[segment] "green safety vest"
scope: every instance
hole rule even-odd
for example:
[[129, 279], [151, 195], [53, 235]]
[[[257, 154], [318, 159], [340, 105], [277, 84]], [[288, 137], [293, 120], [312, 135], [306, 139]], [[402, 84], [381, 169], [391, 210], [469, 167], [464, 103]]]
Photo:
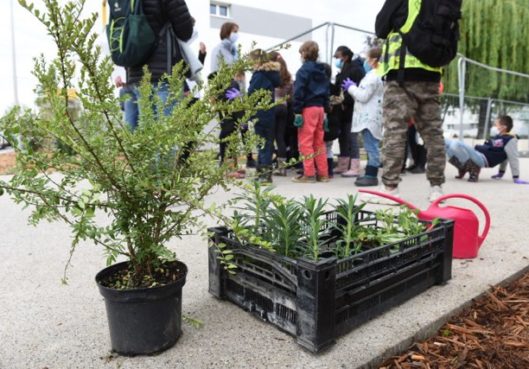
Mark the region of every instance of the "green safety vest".
[[[391, 71], [397, 71], [401, 68], [400, 61], [401, 57], [402, 39], [401, 34], [405, 34], [409, 32], [419, 14], [423, 0], [408, 0], [408, 15], [405, 24], [397, 31], [391, 32], [388, 36], [386, 41], [383, 46], [380, 73], [383, 77]], [[442, 68], [437, 68], [426, 65], [414, 56], [406, 48], [406, 52], [404, 62], [404, 69], [417, 68], [433, 72], [441, 73]]]

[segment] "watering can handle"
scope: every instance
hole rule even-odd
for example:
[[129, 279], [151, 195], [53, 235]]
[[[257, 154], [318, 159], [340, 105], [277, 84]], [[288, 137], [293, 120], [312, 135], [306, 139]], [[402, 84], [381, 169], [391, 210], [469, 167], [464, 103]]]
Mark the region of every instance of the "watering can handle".
[[451, 199], [459, 198], [460, 199], [465, 199], [471, 201], [481, 209], [485, 216], [485, 226], [482, 234], [478, 237], [479, 241], [479, 246], [481, 246], [487, 236], [490, 229], [491, 220], [490, 215], [485, 205], [478, 200], [470, 196], [462, 194], [449, 194], [440, 197], [430, 205], [433, 207], [438, 207], [440, 203], [446, 200]]

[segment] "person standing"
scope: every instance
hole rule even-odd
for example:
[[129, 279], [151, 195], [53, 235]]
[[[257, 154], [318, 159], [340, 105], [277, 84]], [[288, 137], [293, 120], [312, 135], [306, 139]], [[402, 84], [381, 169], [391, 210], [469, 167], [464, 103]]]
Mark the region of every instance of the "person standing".
[[211, 51], [211, 68], [210, 73], [213, 74], [219, 71], [222, 64], [228, 65], [232, 65], [239, 59], [237, 45], [239, 37], [239, 28], [238, 24], [231, 22], [226, 22], [221, 26], [220, 35], [221, 42]]
[[270, 55], [272, 60], [278, 62], [280, 65], [280, 69], [281, 85], [275, 89], [275, 101], [282, 100], [275, 108], [276, 117], [275, 128], [275, 138], [277, 157], [277, 169], [273, 174], [280, 176], [287, 176], [287, 128], [289, 124], [289, 116], [290, 118], [289, 110], [291, 106], [293, 93], [293, 85], [292, 76], [288, 70], [286, 62], [278, 52], [271, 52]]
[[[340, 132], [339, 136], [340, 154], [338, 160], [338, 165], [334, 172], [336, 174], [342, 174], [347, 177], [353, 177], [358, 176], [360, 166], [357, 133], [352, 133], [351, 130], [354, 106], [354, 99], [349, 95], [345, 93], [341, 105], [333, 106], [332, 115], [336, 115], [340, 123]], [[354, 53], [346, 46], [339, 46], [336, 50], [334, 55], [336, 66], [340, 71], [336, 76], [334, 87], [331, 92], [331, 95], [336, 96], [343, 94], [341, 86], [345, 80], [349, 78], [358, 85], [364, 76], [365, 73], [361, 66], [356, 63], [353, 59]]]
[[324, 140], [324, 128], [325, 112], [329, 110], [329, 104], [330, 84], [323, 64], [317, 62], [319, 55], [319, 45], [313, 41], [306, 41], [299, 50], [303, 64], [296, 74], [294, 89], [294, 99], [295, 125], [299, 127], [298, 137], [300, 153], [303, 157], [304, 174], [293, 178], [293, 182], [302, 183], [328, 182], [329, 178], [326, 151]]
[[[165, 35], [169, 30], [168, 28], [160, 37], [156, 47], [148, 60], [142, 66], [132, 67], [127, 69], [127, 84], [132, 86], [131, 94], [134, 101], [139, 100], [139, 91], [138, 87], [144, 75], [144, 67], [147, 67], [151, 75], [151, 82], [155, 92], [160, 98], [165, 106], [169, 96], [169, 86], [162, 78], [164, 74], [171, 74], [171, 68], [183, 59], [178, 47], [174, 47], [175, 41]], [[195, 21], [190, 14], [186, 2], [182, 0], [143, 0], [143, 10], [154, 33], [160, 35], [165, 26], [171, 27], [174, 34], [177, 38], [183, 41], [187, 41], [191, 38]], [[132, 127], [137, 127], [139, 116], [139, 109], [135, 109], [128, 117], [127, 122]], [[172, 107], [167, 105], [163, 114], [170, 114]]]
[[[446, 164], [440, 102], [439, 84], [441, 79], [441, 67], [423, 62], [409, 50], [417, 50], [411, 42], [404, 45], [403, 35], [412, 33], [416, 36], [428, 35], [429, 30], [421, 29], [418, 20], [422, 15], [421, 5], [428, 5], [425, 11], [430, 10], [436, 3], [423, 0], [386, 0], [376, 19], [375, 29], [377, 37], [386, 40], [382, 54], [381, 72], [386, 82], [383, 105], [384, 134], [383, 141], [384, 173], [382, 178], [383, 186], [380, 191], [397, 196], [404, 156], [409, 121], [414, 118], [417, 131], [421, 134], [427, 149], [427, 177], [431, 186], [428, 200], [433, 201], [443, 195], [442, 186], [445, 181], [444, 173]], [[434, 50], [437, 46], [431, 43], [421, 43], [421, 47]], [[432, 21], [436, 22], [446, 14], [432, 13]], [[455, 9], [449, 8], [450, 12], [447, 21], [458, 16]], [[453, 30], [457, 30], [455, 23], [450, 23]], [[422, 60], [428, 59], [423, 55]]]
[[[257, 168], [258, 176], [257, 180], [265, 184], [273, 182], [272, 177], [272, 164], [276, 114], [275, 107], [270, 109], [258, 111], [256, 115], [255, 132], [262, 140], [258, 148], [258, 153]], [[280, 64], [271, 60], [270, 55], [263, 50], [259, 49], [250, 52], [250, 59], [253, 63], [253, 74], [249, 84], [248, 93], [250, 95], [263, 90], [269, 92], [272, 101], [274, 101], [274, 93], [276, 88], [280, 86], [281, 82], [280, 71]]]
[[378, 74], [379, 61], [381, 57], [381, 50], [378, 46], [368, 51], [364, 67], [367, 73], [358, 87], [350, 78], [345, 80], [342, 87], [355, 101], [352, 130], [353, 132], [362, 134], [364, 144], [368, 157], [368, 162], [365, 171], [365, 175], [359, 178], [355, 181], [355, 185], [361, 187], [374, 186], [378, 186], [378, 172], [380, 165], [380, 156], [379, 147], [382, 136], [382, 102], [384, 90], [383, 82]]

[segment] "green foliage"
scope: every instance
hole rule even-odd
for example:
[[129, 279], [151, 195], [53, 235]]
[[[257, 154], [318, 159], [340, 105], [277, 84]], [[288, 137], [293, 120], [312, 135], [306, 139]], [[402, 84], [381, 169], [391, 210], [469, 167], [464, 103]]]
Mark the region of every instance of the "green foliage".
[[361, 226], [359, 226], [357, 218], [358, 213], [364, 208], [365, 204], [357, 205], [357, 196], [349, 195], [346, 200], [340, 199], [337, 202], [337, 206], [336, 210], [338, 215], [339, 220], [337, 223], [337, 228], [342, 235], [342, 238], [337, 242], [336, 249], [337, 257], [341, 258], [350, 256], [352, 254], [358, 253], [363, 244], [358, 241], [357, 237], [362, 231]]
[[[398, 242], [427, 231], [426, 226], [418, 220], [417, 213], [404, 207], [396, 214], [390, 209], [377, 211], [372, 221], [376, 221], [377, 225], [360, 222], [358, 216], [366, 204], [357, 204], [357, 196], [350, 195], [345, 199], [338, 199], [334, 205], [326, 199], [318, 199], [311, 195], [299, 201], [288, 199], [273, 193], [272, 187], [262, 187], [258, 182], [246, 187], [243, 195], [237, 197], [234, 201], [239, 206], [227, 223], [241, 242], [292, 258], [305, 257], [315, 261], [319, 260], [323, 252], [331, 251], [340, 259], [346, 258], [371, 248]], [[220, 262], [227, 267], [234, 258], [230, 252], [226, 259], [225, 251], [230, 249], [223, 245], [219, 245]], [[336, 212], [336, 220], [329, 220], [328, 214]], [[438, 221], [434, 221], [431, 227], [435, 227]], [[234, 265], [227, 270], [233, 271]]]
[[417, 211], [411, 210], [403, 205], [400, 209], [399, 214], [395, 214], [392, 209], [380, 210], [376, 212], [376, 218], [380, 225], [380, 228], [377, 235], [377, 241], [380, 245], [396, 243], [410, 237], [417, 235], [426, 231], [426, 226], [420, 222], [417, 216]]
[[[110, 57], [104, 57], [96, 43], [97, 36], [93, 31], [98, 16], [81, 17], [86, 0], [73, 1], [43, 0], [45, 11], [37, 9], [32, 5], [20, 0], [20, 4], [32, 13], [46, 28], [57, 47], [57, 55], [51, 62], [42, 56], [35, 59], [34, 74], [40, 83], [37, 89], [46, 103], [46, 114], [34, 115], [17, 107], [0, 120], [0, 128], [13, 143], [21, 135], [23, 144], [17, 147], [17, 167], [15, 175], [8, 181], [0, 181], [0, 189], [5, 190], [16, 202], [32, 208], [30, 223], [35, 224], [41, 221], [63, 221], [70, 225], [73, 235], [72, 254], [80, 241], [90, 240], [103, 247], [110, 265], [120, 257], [129, 259], [131, 266], [128, 288], [140, 286], [164, 262], [175, 258], [174, 253], [165, 247], [170, 239], [192, 233], [202, 227], [199, 211], [214, 215], [223, 213], [219, 208], [207, 209], [203, 200], [216, 187], [230, 188], [232, 182], [226, 174], [232, 169], [227, 165], [218, 165], [216, 153], [218, 145], [217, 126], [212, 129], [210, 124], [218, 115], [229, 116], [238, 111], [244, 111], [245, 115], [239, 122], [249, 122], [258, 110], [273, 107], [268, 94], [264, 91], [229, 102], [219, 99], [237, 71], [251, 68], [246, 58], [220, 72], [208, 87], [202, 86], [204, 98], [195, 104], [191, 103], [194, 92], [183, 97], [184, 67], [178, 64], [163, 81], [169, 85], [169, 98], [164, 104], [156, 94], [147, 71], [139, 89], [141, 97], [138, 102], [141, 111], [138, 129], [133, 132], [126, 127], [110, 80], [113, 67]], [[59, 142], [67, 146], [69, 152], [58, 150], [38, 150], [27, 141], [31, 136], [40, 138], [45, 142]], [[243, 154], [257, 141], [251, 135], [246, 144], [235, 138], [230, 143], [230, 152]], [[77, 92], [81, 109], [74, 114], [69, 107], [71, 90]], [[169, 115], [157, 114], [173, 106]]]
[[270, 239], [272, 245], [277, 245], [276, 249], [278, 253], [289, 257], [294, 256], [295, 248], [299, 241], [302, 235], [302, 227], [300, 222], [303, 212], [298, 203], [286, 201], [276, 200], [272, 202], [272, 207], [268, 210], [265, 222], [266, 229], [269, 230]]
[[329, 200], [317, 199], [312, 195], [304, 198], [300, 204], [303, 209], [303, 217], [301, 220], [307, 230], [306, 242], [307, 244], [307, 256], [316, 261], [319, 259], [320, 249], [320, 235], [322, 227], [324, 224], [324, 219], [322, 218], [325, 214], [325, 207]]
[[[529, 72], [529, 45], [527, 41], [529, 32], [529, 8], [528, 3], [520, 0], [468, 0], [463, 2], [463, 17], [461, 21], [461, 37], [458, 51], [467, 57], [495, 67], [525, 73]], [[490, 72], [478, 67], [468, 66], [467, 77], [467, 95], [489, 97], [529, 102], [529, 92], [527, 88], [528, 79], [494, 72]], [[458, 92], [457, 60], [455, 60], [446, 71], [445, 82], [446, 91], [453, 93]]]

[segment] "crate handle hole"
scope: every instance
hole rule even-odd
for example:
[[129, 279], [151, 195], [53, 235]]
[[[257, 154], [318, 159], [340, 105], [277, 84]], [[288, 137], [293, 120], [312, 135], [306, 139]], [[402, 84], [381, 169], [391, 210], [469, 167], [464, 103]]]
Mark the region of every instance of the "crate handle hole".
[[309, 271], [308, 270], [304, 270], [303, 273], [304, 278], [308, 280], [312, 280], [312, 273]]
[[331, 275], [330, 271], [326, 271], [324, 277], [327, 282], [330, 278], [330, 274]]

